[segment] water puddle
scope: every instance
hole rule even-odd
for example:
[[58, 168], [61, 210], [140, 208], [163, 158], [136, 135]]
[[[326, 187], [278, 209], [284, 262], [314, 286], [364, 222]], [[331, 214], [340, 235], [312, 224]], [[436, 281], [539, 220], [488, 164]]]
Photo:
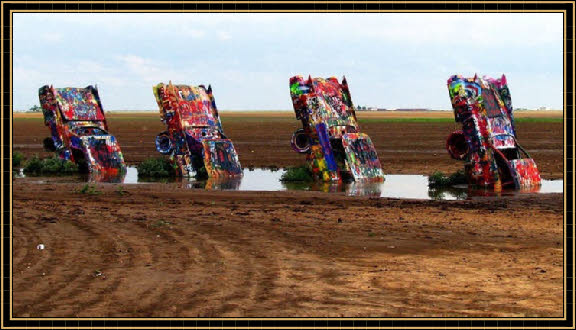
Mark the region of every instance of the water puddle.
[[[449, 200], [464, 199], [483, 196], [509, 196], [524, 193], [563, 193], [564, 189], [563, 180], [543, 180], [541, 186], [525, 191], [507, 190], [497, 193], [491, 190], [469, 189], [467, 185], [459, 185], [442, 189], [428, 189], [428, 177], [423, 175], [386, 175], [384, 182], [373, 183], [365, 182], [355, 182], [344, 184], [337, 184], [318, 182], [309, 183], [297, 182], [283, 182], [279, 180], [285, 171], [280, 169], [276, 170], [259, 168], [251, 169], [244, 169], [243, 178], [220, 180], [211, 179], [200, 181], [189, 178], [182, 178], [155, 180], [139, 178], [136, 167], [128, 167], [125, 174], [117, 176], [104, 176], [100, 175], [82, 176], [53, 177], [30, 181], [32, 183], [65, 182], [103, 182], [129, 184], [143, 184], [159, 182], [172, 183], [177, 183], [186, 188], [193, 189], [221, 190], [258, 191], [284, 191], [288, 190], [317, 191], [332, 193], [343, 193], [349, 196], [365, 196], [410, 199], [426, 199]], [[23, 177], [22, 172], [16, 177]]]

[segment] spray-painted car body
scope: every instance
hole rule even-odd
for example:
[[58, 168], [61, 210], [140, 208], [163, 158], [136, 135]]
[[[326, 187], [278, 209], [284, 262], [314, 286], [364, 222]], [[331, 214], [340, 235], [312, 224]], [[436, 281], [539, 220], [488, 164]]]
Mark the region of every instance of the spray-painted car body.
[[122, 172], [125, 168], [123, 156], [116, 138], [108, 133], [108, 127], [97, 89], [91, 85], [85, 88], [56, 88], [46, 85], [39, 89], [39, 97], [43, 112], [45, 125], [50, 128], [52, 136], [45, 140], [45, 146], [48, 150], [55, 151], [60, 158], [77, 163], [81, 170], [92, 172], [107, 172], [111, 173]]
[[479, 186], [486, 186], [493, 187], [497, 190], [503, 187], [513, 187], [517, 189], [529, 189], [540, 186], [541, 178], [535, 162], [517, 141], [510, 92], [504, 74], [500, 79], [484, 78], [465, 78], [458, 75], [450, 77], [447, 83], [455, 117], [455, 121], [462, 124], [462, 131], [458, 131], [451, 134], [447, 141], [447, 149], [452, 157], [466, 162], [465, 170], [469, 183]]
[[205, 166], [208, 177], [215, 178], [237, 177], [242, 175], [242, 168], [232, 141], [225, 137], [210, 85], [207, 90], [203, 85], [198, 86], [178, 85], [160, 83], [152, 88], [160, 110], [162, 122], [167, 125], [167, 130], [159, 134], [156, 138], [156, 145], [158, 152], [169, 156], [177, 175], [190, 176]]
[[290, 91], [296, 118], [302, 122], [303, 128], [296, 131], [292, 138], [292, 147], [297, 152], [306, 154], [308, 163], [316, 177], [324, 181], [340, 182], [344, 179], [383, 181], [384, 177], [380, 162], [375, 149], [368, 135], [360, 132], [346, 79], [344, 77], [341, 84], [333, 77], [327, 79], [319, 78], [311, 78], [305, 79], [301, 76], [295, 76], [290, 79]]

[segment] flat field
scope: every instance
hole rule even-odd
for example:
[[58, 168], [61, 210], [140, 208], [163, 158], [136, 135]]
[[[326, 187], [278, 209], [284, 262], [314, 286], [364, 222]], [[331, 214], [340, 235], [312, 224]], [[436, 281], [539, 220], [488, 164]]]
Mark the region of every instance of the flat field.
[[[451, 132], [461, 127], [454, 123], [452, 112], [357, 112], [361, 130], [369, 135], [375, 145], [386, 174], [430, 174], [436, 170], [452, 172], [463, 167], [461, 163], [450, 158], [445, 149], [446, 138]], [[302, 125], [295, 119], [292, 112], [253, 111], [249, 112], [222, 111], [220, 115], [225, 133], [235, 143], [242, 166], [264, 167], [275, 166], [279, 167], [294, 166], [305, 164], [304, 156], [296, 153], [290, 148], [290, 139], [293, 132]], [[557, 179], [563, 177], [563, 132], [562, 111], [528, 111], [516, 113], [518, 140], [536, 161], [544, 178]], [[157, 134], [165, 129], [157, 112], [125, 113], [112, 113], [107, 115], [110, 132], [117, 137], [126, 161], [130, 164], [136, 164], [147, 158], [161, 156], [155, 149], [154, 139]], [[45, 156], [50, 155], [42, 150], [42, 140], [49, 135], [49, 130], [43, 125], [41, 114], [24, 114], [14, 115], [13, 148], [27, 155], [37, 154]]]
[[[178, 183], [126, 184], [97, 184], [87, 193], [79, 193], [84, 183], [54, 178], [26, 177], [13, 180], [12, 255], [13, 317], [428, 317], [559, 317], [563, 316], [564, 252], [563, 194], [524, 194], [497, 198], [486, 197], [460, 201], [407, 200], [346, 196], [342, 193], [302, 191], [268, 192], [216, 191], [192, 190]], [[456, 128], [450, 113], [392, 114], [358, 113], [362, 130], [372, 136], [387, 174], [428, 174], [437, 169], [450, 172], [463, 165], [450, 159], [444, 148], [445, 137]], [[243, 166], [288, 166], [304, 164], [304, 158], [291, 150], [288, 139], [299, 124], [289, 112], [221, 112], [225, 132], [236, 144]], [[518, 113], [518, 140], [531, 152], [545, 178], [563, 178], [563, 127], [561, 113]], [[111, 133], [117, 136], [127, 161], [133, 164], [152, 156], [159, 156], [154, 147], [154, 136], [163, 129], [156, 113], [138, 114], [111, 113], [108, 117]], [[41, 152], [41, 141], [49, 132], [38, 115], [22, 114], [14, 117], [13, 148], [28, 155]]]

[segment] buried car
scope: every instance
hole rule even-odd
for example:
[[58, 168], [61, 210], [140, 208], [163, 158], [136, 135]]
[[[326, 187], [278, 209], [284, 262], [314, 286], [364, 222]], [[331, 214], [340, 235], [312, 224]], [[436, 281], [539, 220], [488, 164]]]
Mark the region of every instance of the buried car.
[[233, 143], [224, 134], [210, 84], [207, 89], [202, 85], [197, 86], [179, 85], [174, 85], [170, 82], [167, 86], [161, 83], [153, 87], [154, 94], [160, 110], [162, 122], [167, 125], [167, 130], [159, 134], [156, 138], [156, 147], [159, 152], [165, 155], [170, 155], [170, 160], [178, 176], [206, 176], [212, 178], [218, 178], [237, 177], [242, 175], [242, 169]]
[[525, 150], [520, 146], [517, 139], [510, 93], [505, 75], [498, 79], [473, 77], [465, 78], [459, 75], [453, 75], [447, 83], [455, 117], [455, 121], [462, 124], [462, 130], [454, 132], [449, 136], [446, 143], [447, 149], [452, 158], [465, 162], [465, 173], [469, 183], [477, 186], [492, 187], [496, 190], [506, 187], [525, 190], [539, 187], [541, 183], [540, 175], [535, 162]]
[[294, 132], [291, 142], [292, 148], [297, 152], [305, 154], [309, 165], [315, 177], [325, 181], [340, 182], [344, 180], [367, 180], [382, 181], [384, 176], [378, 156], [369, 136], [360, 132], [345, 76], [340, 84], [337, 78], [311, 78], [305, 79], [300, 75], [290, 78], [290, 91], [296, 118], [302, 122], [303, 127]]
[[50, 128], [52, 136], [44, 140], [44, 146], [46, 150], [55, 152], [60, 158], [74, 162], [78, 165], [80, 170], [86, 172], [104, 172], [115, 173], [124, 171], [125, 165], [122, 153], [115, 137], [108, 133], [108, 127], [97, 89], [91, 85], [85, 88], [56, 88], [46, 85], [39, 89], [39, 97], [44, 117], [44, 124]]

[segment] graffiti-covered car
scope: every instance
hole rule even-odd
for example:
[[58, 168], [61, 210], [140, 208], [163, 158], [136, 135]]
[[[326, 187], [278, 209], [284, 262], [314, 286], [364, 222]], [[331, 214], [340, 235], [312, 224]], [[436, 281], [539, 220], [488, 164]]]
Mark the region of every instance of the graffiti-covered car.
[[514, 120], [511, 97], [506, 78], [503, 74], [499, 79], [473, 77], [465, 78], [459, 75], [453, 75], [447, 82], [456, 122], [462, 124], [462, 130], [454, 132], [449, 136], [446, 143], [447, 149], [452, 158], [465, 162], [465, 172], [469, 183], [477, 186], [492, 187], [497, 191], [503, 187], [522, 189], [527, 189], [540, 186], [541, 180], [539, 172], [535, 162], [525, 150], [518, 144]]
[[80, 170], [90, 172], [122, 172], [125, 168], [124, 159], [118, 143], [115, 137], [108, 133], [108, 126], [99, 96], [97, 88], [90, 86], [83, 88], [56, 88], [46, 85], [39, 89], [39, 97], [43, 112], [45, 125], [49, 127], [52, 136], [45, 139], [44, 144], [45, 149], [55, 152], [60, 158], [74, 162], [78, 165]]
[[168, 85], [161, 83], [153, 87], [154, 94], [159, 107], [162, 122], [166, 125], [167, 129], [156, 136], [156, 147], [159, 152], [165, 155], [169, 155], [177, 175], [182, 176], [202, 176], [202, 173], [211, 178], [237, 177], [242, 175], [242, 168], [232, 141], [225, 136], [216, 106], [211, 87], [201, 86], [175, 85], [170, 82]]
[[340, 84], [337, 78], [310, 78], [306, 79], [299, 75], [290, 78], [290, 91], [296, 118], [302, 122], [302, 128], [294, 132], [291, 142], [292, 148], [297, 152], [305, 154], [309, 166], [317, 179], [334, 182], [354, 180], [367, 180], [382, 181], [384, 177], [380, 162], [373, 144], [368, 135], [360, 132], [345, 76]]

